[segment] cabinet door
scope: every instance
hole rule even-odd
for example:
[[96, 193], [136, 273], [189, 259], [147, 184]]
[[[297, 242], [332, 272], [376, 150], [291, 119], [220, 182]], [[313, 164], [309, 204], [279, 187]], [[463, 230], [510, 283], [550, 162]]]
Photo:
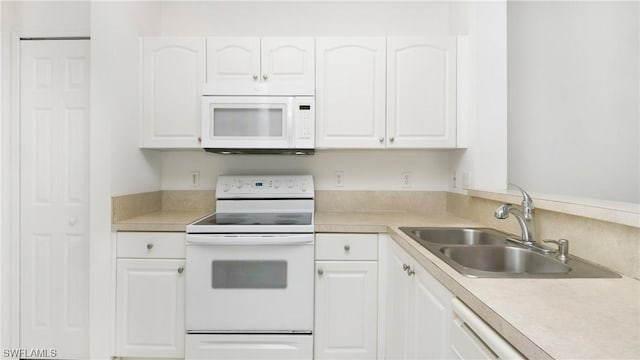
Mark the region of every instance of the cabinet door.
[[387, 57], [387, 128], [388, 146], [394, 148], [452, 148], [456, 146], [456, 38], [451, 36], [432, 36], [430, 37], [392, 37], [388, 38]]
[[405, 268], [410, 263], [408, 255], [393, 240], [389, 239], [388, 255], [387, 262], [387, 298], [386, 337], [386, 359], [394, 360], [405, 359], [409, 359], [409, 336], [408, 329], [410, 317], [410, 311], [409, 306], [410, 302], [412, 281]]
[[116, 340], [116, 356], [164, 358], [184, 358], [185, 320], [185, 299], [184, 260], [177, 260], [117, 259]]
[[413, 312], [409, 325], [410, 345], [411, 358], [418, 359], [450, 359], [449, 342], [449, 329], [452, 317], [451, 301], [453, 297], [444, 287], [423, 268], [417, 265], [413, 267], [415, 273], [413, 277], [413, 289], [410, 306]]
[[315, 359], [375, 359], [377, 351], [377, 261], [317, 261], [316, 266], [315, 323]]
[[385, 148], [385, 102], [386, 42], [385, 38], [346, 38], [316, 38], [316, 117], [317, 129], [316, 146], [322, 148]]
[[207, 40], [207, 83], [215, 86], [215, 89], [229, 92], [235, 89], [246, 89], [260, 82], [260, 38], [256, 37], [209, 37]]
[[315, 58], [314, 39], [309, 37], [295, 37], [289, 38], [269, 37], [265, 37], [261, 39], [261, 81], [268, 85], [269, 88], [275, 87], [289, 91], [294, 91], [298, 94], [306, 94], [313, 95], [315, 88]]
[[157, 38], [143, 38], [142, 43], [142, 85], [143, 89], [142, 100], [142, 107], [143, 111], [141, 148], [199, 148], [202, 85], [205, 79], [205, 38], [191, 38], [159, 37]]

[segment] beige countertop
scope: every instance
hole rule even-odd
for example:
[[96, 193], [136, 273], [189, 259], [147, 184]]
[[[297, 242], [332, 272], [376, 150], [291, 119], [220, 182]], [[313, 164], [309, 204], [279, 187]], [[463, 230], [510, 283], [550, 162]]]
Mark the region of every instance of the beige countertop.
[[[354, 232], [387, 233], [451, 291], [529, 359], [640, 359], [640, 281], [627, 277], [616, 279], [478, 279], [463, 276], [399, 230], [398, 226], [484, 226], [472, 221], [445, 213], [433, 214], [421, 214], [402, 212], [350, 213], [330, 212], [315, 212], [316, 232]], [[203, 212], [160, 211], [118, 222], [113, 224], [113, 231], [185, 231], [186, 225], [208, 214]]]
[[112, 224], [112, 231], [154, 231], [177, 232], [185, 232], [187, 225], [211, 213], [211, 211], [175, 211], [161, 210], [119, 221]]

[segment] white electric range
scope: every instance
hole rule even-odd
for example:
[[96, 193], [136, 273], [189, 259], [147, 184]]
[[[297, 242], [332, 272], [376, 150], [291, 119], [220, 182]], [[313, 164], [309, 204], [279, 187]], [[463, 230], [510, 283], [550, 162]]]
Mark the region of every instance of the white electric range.
[[312, 176], [219, 176], [216, 188], [216, 212], [187, 226], [186, 285], [186, 359], [312, 359], [313, 353], [314, 213], [314, 189]]

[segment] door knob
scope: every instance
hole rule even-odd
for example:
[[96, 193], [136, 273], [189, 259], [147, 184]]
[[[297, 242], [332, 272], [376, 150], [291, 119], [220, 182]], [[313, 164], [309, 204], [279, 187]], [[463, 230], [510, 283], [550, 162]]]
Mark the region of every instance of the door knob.
[[152, 249], [154, 245], [152, 244], [154, 243], [148, 243], [146, 246], [147, 249], [150, 250]]
[[263, 74], [263, 80], [267, 80], [268, 79], [268, 75], [267, 74]]
[[258, 75], [256, 74], [253, 75], [253, 80], [257, 80], [258, 79]]
[[380, 143], [383, 143], [384, 141], [384, 137], [381, 137], [378, 139]]
[[323, 273], [323, 269], [318, 269], [317, 272], [319, 276], [322, 276], [324, 272]]
[[183, 273], [184, 269], [184, 267], [179, 267], [177, 270], [178, 273], [181, 274]]
[[348, 252], [349, 250], [350, 252], [350, 246], [351, 245], [348, 244], [344, 245], [344, 250]]

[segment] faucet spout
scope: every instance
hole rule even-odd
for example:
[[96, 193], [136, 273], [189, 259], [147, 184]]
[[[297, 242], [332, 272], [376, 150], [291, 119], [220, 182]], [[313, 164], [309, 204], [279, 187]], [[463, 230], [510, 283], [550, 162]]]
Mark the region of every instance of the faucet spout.
[[521, 237], [523, 245], [531, 245], [535, 244], [535, 239], [534, 230], [535, 226], [533, 222], [533, 217], [527, 218], [526, 214], [521, 211], [511, 204], [504, 204], [497, 208], [494, 213], [494, 216], [499, 219], [507, 219], [510, 214], [514, 216], [521, 228]]

